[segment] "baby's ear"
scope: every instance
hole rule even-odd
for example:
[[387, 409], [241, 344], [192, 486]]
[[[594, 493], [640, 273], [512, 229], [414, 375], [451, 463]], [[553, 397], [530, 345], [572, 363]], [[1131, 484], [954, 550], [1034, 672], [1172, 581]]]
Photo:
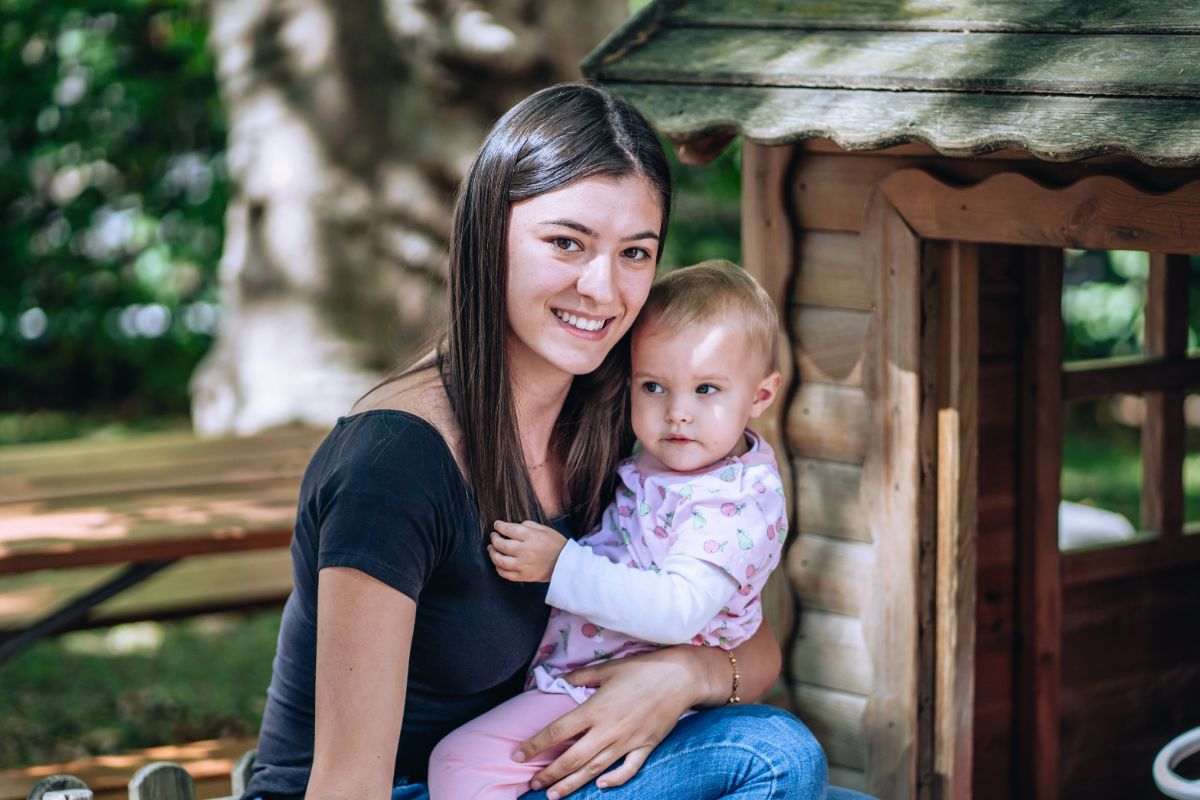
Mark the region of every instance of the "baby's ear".
[[781, 372], [773, 371], [762, 380], [755, 389], [754, 398], [750, 410], [750, 418], [757, 418], [769, 407], [775, 399], [781, 387]]

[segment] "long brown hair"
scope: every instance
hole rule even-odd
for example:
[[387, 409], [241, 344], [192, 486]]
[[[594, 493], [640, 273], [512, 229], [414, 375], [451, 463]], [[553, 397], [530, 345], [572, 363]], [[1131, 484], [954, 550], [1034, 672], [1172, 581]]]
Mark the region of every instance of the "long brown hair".
[[[489, 530], [493, 520], [546, 520], [529, 476], [520, 439], [507, 359], [506, 283], [508, 221], [512, 204], [593, 177], [645, 177], [659, 196], [662, 213], [659, 253], [665, 240], [671, 201], [670, 169], [656, 134], [638, 111], [595, 86], [568, 83], [538, 91], [512, 108], [493, 126], [461, 186], [455, 208], [450, 247], [449, 316], [446, 334], [436, 359], [459, 430], [460, 454], [464, 471], [474, 491], [482, 526]], [[551, 437], [550, 452], [562, 471], [565, 508], [574, 532], [583, 533], [595, 525], [612, 491], [616, 463], [632, 446], [628, 393], [629, 337], [627, 333], [596, 370], [573, 381]]]

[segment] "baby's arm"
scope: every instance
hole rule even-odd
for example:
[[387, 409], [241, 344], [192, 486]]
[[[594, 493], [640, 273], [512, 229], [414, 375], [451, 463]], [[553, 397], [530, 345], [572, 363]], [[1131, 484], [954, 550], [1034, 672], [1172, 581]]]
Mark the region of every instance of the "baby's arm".
[[554, 569], [547, 596], [547, 603], [585, 618], [594, 624], [647, 641], [664, 644], [689, 643], [728, 603], [738, 587], [736, 581], [713, 564], [685, 555], [669, 555], [656, 573], [616, 563], [571, 540], [562, 549]]

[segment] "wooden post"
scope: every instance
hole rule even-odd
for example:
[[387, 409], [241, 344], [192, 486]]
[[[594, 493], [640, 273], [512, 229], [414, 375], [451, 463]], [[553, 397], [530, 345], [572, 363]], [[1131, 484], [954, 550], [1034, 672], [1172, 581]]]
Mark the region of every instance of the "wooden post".
[[[742, 265], [764, 288], [775, 303], [781, 324], [779, 362], [782, 376], [781, 391], [771, 407], [753, 426], [775, 450], [780, 474], [785, 488], [788, 518], [793, 526], [796, 519], [792, 464], [785, 433], [787, 413], [795, 393], [794, 377], [795, 369], [790, 333], [787, 329], [789, 317], [789, 289], [794, 258], [793, 234], [785, 203], [793, 147], [770, 147], [744, 142], [742, 153]], [[770, 578], [763, 592], [762, 605], [765, 615], [780, 641], [784, 657], [783, 682], [787, 683], [791, 674], [790, 664], [796, 625], [795, 599], [784, 569], [778, 569]], [[784, 546], [789, 549], [797, 540], [793, 535]]]
[[1017, 545], [1019, 622], [1016, 727], [1017, 785], [1020, 796], [1036, 800], [1053, 800], [1059, 793], [1059, 700], [1061, 676], [1062, 574], [1058, 535], [1063, 425], [1062, 364], [1063, 331], [1061, 309], [1063, 257], [1061, 248], [1030, 248], [1024, 284], [1027, 311], [1022, 369], [1020, 526]]
[[184, 768], [174, 762], [154, 762], [143, 767], [136, 772], [129, 785], [129, 800], [195, 800], [195, 787], [193, 779]]
[[918, 797], [918, 761], [922, 736], [919, 723], [918, 686], [921, 670], [933, 665], [920, 663], [921, 573], [921, 410], [921, 247], [920, 240], [882, 190], [870, 194], [863, 217], [863, 250], [875, 290], [863, 381], [871, 422], [861, 485], [861, 498], [873, 539], [873, 563], [862, 614], [864, 634], [872, 668], [873, 690], [863, 715], [868, 789], [878, 796], [898, 800]]
[[979, 327], [978, 246], [967, 242], [926, 242], [923, 285], [929, 310], [924, 321], [924, 337], [929, 344], [922, 364], [930, 378], [929, 396], [922, 400], [932, 413], [922, 415], [936, 446], [931, 481], [936, 487], [934, 519], [922, 524], [936, 524], [936, 563], [933, 589], [936, 624], [927, 636], [933, 645], [931, 744], [931, 796], [937, 800], [967, 800], [972, 794], [975, 629], [976, 529]]
[[[1142, 524], [1145, 529], [1156, 531], [1167, 542], [1180, 538], [1184, 522], [1183, 467], [1185, 444], [1184, 389], [1146, 392], [1146, 421], [1142, 431], [1143, 484], [1142, 489]], [[1145, 355], [1181, 361], [1187, 357], [1188, 321], [1188, 256], [1154, 253], [1151, 257], [1145, 309]]]

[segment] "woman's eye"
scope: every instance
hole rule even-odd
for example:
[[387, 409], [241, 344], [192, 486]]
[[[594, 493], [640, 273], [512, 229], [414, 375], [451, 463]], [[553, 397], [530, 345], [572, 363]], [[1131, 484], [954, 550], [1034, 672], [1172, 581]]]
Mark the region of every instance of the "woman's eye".
[[696, 388], [697, 393], [704, 395], [714, 394], [720, 390], [718, 388], [710, 384], [702, 384]]
[[647, 260], [651, 260], [651, 255], [647, 249], [640, 247], [632, 247], [623, 251], [623, 256], [636, 262], [642, 262]]
[[663, 391], [660, 385], [652, 381], [643, 382], [643, 390], [648, 393], [660, 393]]
[[575, 240], [568, 237], [555, 237], [549, 240], [553, 247], [563, 252], [578, 252], [582, 249], [579, 243]]

